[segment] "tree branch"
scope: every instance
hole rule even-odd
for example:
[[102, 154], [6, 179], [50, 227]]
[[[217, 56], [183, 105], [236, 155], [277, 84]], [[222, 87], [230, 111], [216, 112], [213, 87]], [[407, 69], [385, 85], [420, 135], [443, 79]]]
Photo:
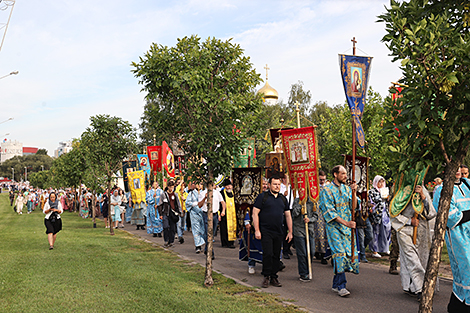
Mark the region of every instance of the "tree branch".
[[447, 165], [448, 164], [451, 162], [451, 159], [449, 158], [447, 153], [442, 139], [440, 139], [439, 144], [440, 147], [443, 152]]

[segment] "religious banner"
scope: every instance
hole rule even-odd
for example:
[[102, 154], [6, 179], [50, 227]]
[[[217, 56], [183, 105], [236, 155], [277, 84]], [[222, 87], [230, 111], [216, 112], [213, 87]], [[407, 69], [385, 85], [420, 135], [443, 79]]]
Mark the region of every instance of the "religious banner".
[[421, 198], [419, 194], [414, 192], [416, 186], [423, 184], [425, 177], [429, 168], [429, 166], [421, 171], [417, 171], [414, 169], [404, 172], [399, 175], [399, 181], [395, 183], [395, 194], [390, 203], [390, 215], [392, 218], [398, 216], [407, 206], [411, 200], [414, 209], [417, 214], [423, 213], [424, 205]]
[[124, 182], [125, 191], [128, 192], [129, 192], [128, 177], [128, 173], [137, 170], [137, 162], [135, 161], [126, 161], [122, 162], [122, 174]]
[[353, 120], [356, 130], [356, 139], [359, 146], [363, 149], [365, 144], [365, 135], [362, 127], [361, 120], [366, 100], [366, 95], [370, 71], [370, 65], [373, 57], [371, 57], [344, 55], [340, 54], [340, 66], [344, 89]]
[[133, 203], [137, 204], [144, 203], [145, 203], [146, 194], [145, 189], [145, 175], [144, 171], [140, 170], [138, 171], [128, 172], [129, 186], [131, 193]]
[[242, 147], [239, 153], [239, 154], [234, 157], [234, 163], [233, 167], [236, 168], [244, 168], [248, 167], [252, 165], [256, 157], [255, 142], [255, 138], [249, 138], [247, 139], [243, 139]]
[[248, 208], [252, 209], [254, 203], [257, 197], [261, 193], [262, 187], [262, 169], [258, 167], [252, 167], [248, 168], [233, 168], [233, 187], [235, 207], [236, 208], [238, 229], [243, 231], [244, 227], [243, 221]]
[[174, 178], [175, 176], [175, 167], [174, 156], [172, 151], [169, 147], [167, 143], [164, 140], [162, 143], [162, 155], [163, 167], [165, 170], [168, 176]]
[[137, 154], [139, 169], [144, 171], [146, 180], [150, 180], [151, 170], [150, 163], [146, 154]]
[[284, 153], [278, 153], [273, 152], [269, 153], [266, 153], [266, 178], [269, 178], [268, 179], [273, 176], [277, 176], [281, 178], [284, 178], [287, 166], [286, 157], [285, 159]]
[[268, 132], [269, 136], [270, 136], [273, 149], [274, 152], [282, 152], [282, 144], [280, 135], [280, 131], [283, 130], [294, 129], [291, 127], [283, 127], [285, 128], [280, 128], [270, 129]]
[[318, 169], [317, 164], [318, 154], [316, 148], [314, 126], [309, 127], [299, 128], [281, 131], [283, 150], [287, 160], [289, 177], [294, 193], [297, 191], [299, 195], [300, 204], [305, 204], [307, 201], [307, 197], [310, 197], [311, 201], [315, 203], [318, 200], [319, 194]]
[[183, 155], [176, 155], [174, 156], [175, 160], [175, 175], [179, 176], [183, 176], [186, 168], [185, 156]]
[[[356, 192], [357, 196], [361, 199], [361, 215], [364, 221], [368, 216], [368, 207], [367, 205], [368, 201], [369, 179], [368, 165], [369, 159], [368, 157], [355, 156], [355, 181], [358, 187]], [[352, 155], [344, 155], [344, 165], [346, 169], [347, 175], [347, 180], [346, 185], [350, 185], [352, 178]]]
[[162, 147], [160, 146], [149, 146], [148, 145], [147, 150], [148, 159], [150, 163], [152, 171], [153, 171], [154, 175], [162, 170], [162, 157], [161, 159]]

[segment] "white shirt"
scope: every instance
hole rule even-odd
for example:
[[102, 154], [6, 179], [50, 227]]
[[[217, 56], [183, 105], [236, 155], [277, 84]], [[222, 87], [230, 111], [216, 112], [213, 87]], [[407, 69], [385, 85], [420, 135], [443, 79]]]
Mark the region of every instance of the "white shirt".
[[[50, 209], [49, 201], [46, 201], [45, 206], [44, 204], [43, 210], [44, 214], [46, 214], [45, 218], [48, 219], [52, 213], [53, 212], [46, 213], [44, 212]], [[58, 201], [58, 205], [57, 209], [61, 212], [58, 213], [61, 214], [63, 213], [63, 209], [60, 201]], [[57, 218], [60, 218], [60, 216], [59, 214]]]
[[[221, 194], [218, 190], [214, 189], [213, 192], [213, 202], [212, 207], [213, 213], [215, 213], [219, 211], [219, 206], [220, 202], [223, 202], [223, 198]], [[202, 201], [207, 193], [207, 189], [206, 189], [199, 193], [198, 200], [198, 202]], [[207, 204], [206, 206], [207, 201], [206, 200], [201, 208], [203, 212], [207, 212]]]

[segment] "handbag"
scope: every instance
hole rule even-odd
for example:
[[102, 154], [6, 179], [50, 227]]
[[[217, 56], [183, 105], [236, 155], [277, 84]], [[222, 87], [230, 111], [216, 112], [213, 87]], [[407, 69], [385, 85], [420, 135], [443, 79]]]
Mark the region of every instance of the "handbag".
[[172, 209], [171, 208], [169, 214], [169, 218], [173, 223], [177, 223], [178, 222], [180, 217], [179, 218], [179, 214]]
[[55, 223], [57, 220], [58, 215], [57, 212], [53, 211], [49, 217], [49, 221], [52, 223]]

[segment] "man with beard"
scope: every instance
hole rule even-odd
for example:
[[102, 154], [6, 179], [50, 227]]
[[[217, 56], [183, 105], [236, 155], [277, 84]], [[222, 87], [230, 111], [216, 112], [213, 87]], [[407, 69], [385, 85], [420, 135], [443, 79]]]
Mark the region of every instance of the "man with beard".
[[222, 210], [219, 216], [220, 228], [220, 238], [222, 247], [235, 248], [234, 243], [236, 239], [236, 233], [237, 223], [235, 206], [232, 182], [228, 178], [224, 182], [224, 188], [221, 193], [224, 201], [225, 205], [222, 204]]
[[348, 296], [350, 293], [346, 288], [346, 277], [345, 272], [359, 273], [359, 265], [357, 251], [352, 254], [352, 237], [353, 233], [352, 229], [356, 229], [356, 224], [353, 220], [351, 212], [352, 198], [352, 192], [356, 192], [357, 186], [355, 182], [349, 187], [345, 185], [347, 177], [346, 169], [342, 165], [337, 165], [332, 170], [334, 181], [323, 188], [320, 194], [320, 208], [326, 223], [326, 230], [332, 254], [334, 269], [334, 276], [332, 290], [342, 297]]

